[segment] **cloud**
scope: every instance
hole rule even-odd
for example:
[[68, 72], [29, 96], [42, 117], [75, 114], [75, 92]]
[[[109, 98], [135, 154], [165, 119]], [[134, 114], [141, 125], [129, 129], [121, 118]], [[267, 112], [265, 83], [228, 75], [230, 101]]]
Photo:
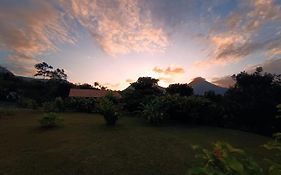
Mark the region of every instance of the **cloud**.
[[132, 0], [110, 0], [106, 1], [102, 0], [82, 0], [78, 1], [74, 0], [66, 1], [68, 0], [62, 0], [63, 5], [72, 16], [88, 31], [103, 50], [110, 55], [125, 54], [133, 52], [147, 52], [164, 51], [168, 44], [168, 39], [164, 31], [160, 28], [155, 27], [152, 22], [150, 16], [149, 11], [141, 9], [139, 6], [138, 1]]
[[[4, 1], [1, 1], [0, 6], [0, 49], [10, 53], [10, 56], [6, 59], [12, 61], [12, 65], [9, 65], [10, 68], [17, 72], [19, 67], [28, 65], [29, 63], [34, 62], [36, 55], [49, 50], [53, 51], [58, 50], [57, 45], [59, 43], [64, 43], [66, 42], [73, 43], [74, 39], [70, 36], [66, 26], [62, 20], [62, 14], [55, 8], [53, 3], [50, 3], [53, 1], [33, 1], [29, 0], [29, 1], [24, 2], [24, 6], [16, 5], [13, 3], [10, 4]], [[23, 74], [28, 73], [28, 71], [24, 71]], [[16, 64], [17, 66], [13, 65]]]
[[57, 50], [57, 42], [74, 42], [73, 38], [69, 34], [66, 26], [63, 22], [61, 17], [61, 13], [50, 3], [46, 1], [32, 1], [32, 5], [28, 6], [29, 2], [24, 8], [12, 5], [7, 7], [8, 6], [0, 6], [0, 28], [1, 48], [11, 51], [15, 53], [19, 53], [28, 55], [32, 55], [35, 53], [39, 53], [48, 50]]
[[184, 72], [184, 68], [180, 67], [172, 67], [168, 66], [170, 67], [164, 68], [155, 67], [154, 66], [153, 71], [160, 74], [169, 75], [173, 75], [184, 74], [185, 70]]
[[[230, 63], [234, 61], [238, 61], [256, 52], [261, 51], [268, 51], [270, 55], [279, 54], [281, 39], [281, 33], [278, 29], [278, 25], [281, 26], [281, 9], [280, 5], [276, 4], [271, 0], [251, 0], [253, 1], [241, 2], [240, 5], [240, 9], [231, 13], [231, 15], [221, 20], [221, 26], [220, 30], [212, 30], [207, 37], [211, 45], [209, 56], [205, 63], [219, 64], [223, 64]], [[268, 26], [271, 26], [271, 31], [267, 31]]]
[[[281, 58], [277, 58], [279, 59], [271, 59], [267, 60], [260, 64], [255, 64], [257, 65], [250, 66], [245, 69], [246, 72], [251, 73], [255, 72], [256, 68], [258, 67], [262, 67], [264, 72], [266, 72], [276, 74], [281, 74]], [[223, 87], [227, 87], [227, 88], [234, 85], [235, 83], [235, 81], [230, 77], [232, 76], [225, 76], [221, 77], [216, 77], [212, 79], [212, 83]]]
[[10, 71], [11, 70], [14, 74], [19, 75], [27, 76], [34, 75], [35, 73], [34, 64], [38, 63], [37, 62], [37, 61], [30, 57], [22, 54], [15, 54], [7, 57], [6, 60], [8, 63], [11, 62], [14, 64], [7, 64], [7, 68], [8, 66]]
[[231, 76], [224, 76], [222, 77], [217, 77], [212, 79], [212, 83], [213, 83], [219, 86], [228, 88], [234, 85], [235, 83], [235, 82]]
[[[164, 52], [168, 44], [168, 39], [162, 28], [156, 26], [152, 23], [149, 10], [141, 9], [137, 1], [131, 0], [83, 0], [79, 1], [73, 0], [64, 0], [56, 1], [54, 0], [46, 1], [26, 0], [19, 2], [4, 1], [0, 1], [0, 50], [7, 52], [13, 57], [20, 59], [20, 56], [26, 55], [22, 59], [23, 62], [27, 60], [26, 58], [37, 60], [37, 57], [47, 52], [54, 52], [59, 50], [58, 45], [66, 43], [76, 43], [78, 31], [73, 31], [75, 24], [80, 24], [81, 29], [89, 32], [97, 44], [107, 53], [111, 55], [124, 54], [135, 52]], [[25, 66], [25, 62], [21, 65]]]
[[108, 83], [102, 83], [102, 86], [108, 87], [107, 88], [112, 90], [116, 90], [120, 89], [120, 87], [121, 83], [114, 83], [116, 84]]
[[279, 74], [281, 74], [281, 58], [277, 58], [279, 59], [270, 59], [263, 62], [263, 63], [248, 67], [246, 69], [247, 72], [254, 72], [257, 67], [262, 67], [264, 72]]
[[126, 83], [131, 83], [135, 81], [131, 79], [126, 79]]
[[281, 47], [279, 48], [275, 47], [277, 48], [273, 48], [267, 52], [267, 54], [270, 58], [271, 57], [278, 55], [281, 55]]
[[166, 82], [164, 83], [170, 84], [174, 83], [174, 80], [170, 77], [159, 77], [158, 79], [161, 81]]
[[168, 85], [173, 83], [181, 79], [183, 76], [185, 72], [184, 68], [183, 68], [179, 66], [169, 66], [166, 68], [162, 68], [155, 66], [152, 71], [157, 74], [158, 74], [159, 84], [162, 86], [168, 86]]

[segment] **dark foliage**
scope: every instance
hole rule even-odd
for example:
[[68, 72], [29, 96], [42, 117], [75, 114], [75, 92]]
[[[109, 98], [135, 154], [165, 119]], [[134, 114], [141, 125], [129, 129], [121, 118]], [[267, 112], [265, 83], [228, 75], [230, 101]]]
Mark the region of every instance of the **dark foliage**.
[[225, 106], [226, 112], [229, 118], [228, 120], [232, 121], [236, 127], [261, 133], [266, 134], [270, 134], [276, 131], [280, 131], [281, 127], [280, 119], [279, 121], [275, 116], [277, 111], [276, 107], [281, 101], [281, 85], [280, 76], [268, 73], [262, 73], [262, 68], [257, 68], [256, 72], [249, 74], [245, 72], [232, 76], [236, 81], [236, 85], [228, 90], [225, 96]]
[[103, 115], [107, 125], [112, 126], [114, 126], [119, 118], [119, 111], [118, 100], [112, 95], [114, 94], [109, 93], [104, 97], [100, 98], [98, 102], [98, 111]]
[[48, 129], [52, 128], [57, 127], [62, 124], [63, 120], [63, 119], [59, 117], [56, 113], [47, 113], [45, 114], [44, 114], [42, 118], [39, 121], [42, 128]]
[[96, 106], [96, 100], [93, 98], [67, 98], [65, 101], [65, 107], [70, 110], [78, 112], [84, 112], [88, 113], [95, 112], [97, 111]]
[[167, 113], [165, 99], [160, 97], [157, 97], [153, 99], [146, 104], [143, 105], [143, 109], [141, 113], [141, 116], [147, 120], [149, 122], [154, 125], [157, 125], [161, 123], [166, 119], [167, 119], [168, 115]]
[[39, 63], [34, 66], [37, 70], [37, 73], [33, 76], [40, 76], [44, 78], [44, 79], [48, 77], [51, 77], [53, 67], [52, 66], [47, 64], [46, 62], [41, 62], [43, 63]]
[[193, 88], [189, 86], [187, 85], [189, 84], [181, 84], [177, 83], [179, 84], [173, 84], [169, 85], [167, 89], [166, 88], [167, 93], [172, 94], [179, 94], [181, 96], [189, 96], [193, 95]]
[[142, 104], [144, 104], [148, 101], [150, 101], [153, 96], [158, 96], [163, 94], [163, 90], [158, 86], [158, 79], [156, 79], [149, 77], [140, 77], [137, 81], [137, 82], [132, 83], [130, 87], [124, 91], [122, 95], [125, 108], [130, 111], [136, 111], [141, 110]]
[[37, 73], [33, 76], [39, 76], [44, 78], [44, 79], [48, 78], [50, 79], [61, 80], [65, 80], [67, 79], [67, 75], [64, 70], [65, 69], [60, 69], [58, 68], [54, 70], [52, 66], [47, 64], [46, 62], [41, 62], [43, 63], [39, 63], [34, 66], [37, 70]]

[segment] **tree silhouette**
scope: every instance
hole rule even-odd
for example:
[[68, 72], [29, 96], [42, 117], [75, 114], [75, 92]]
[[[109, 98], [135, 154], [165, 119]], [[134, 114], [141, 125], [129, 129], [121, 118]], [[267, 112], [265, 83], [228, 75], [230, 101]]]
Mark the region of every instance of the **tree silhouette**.
[[189, 96], [193, 95], [193, 88], [189, 86], [187, 85], [189, 84], [182, 84], [176, 83], [178, 84], [170, 84], [167, 89], [166, 88], [167, 93], [172, 94], [179, 94], [181, 96]]
[[58, 68], [54, 70], [52, 66], [47, 64], [46, 62], [42, 62], [42, 63], [35, 64], [35, 66], [33, 66], [37, 69], [37, 73], [33, 76], [41, 76], [45, 79], [47, 78], [57, 80], [67, 80], [67, 75], [64, 70], [65, 69], [60, 69]]
[[67, 75], [64, 70], [65, 69], [61, 69], [57, 68], [57, 69], [51, 72], [50, 77], [51, 79], [60, 80], [67, 80]]
[[229, 89], [225, 95], [226, 99], [226, 108], [228, 111], [229, 116], [232, 116], [235, 123], [241, 127], [245, 128], [246, 127], [251, 130], [264, 133], [269, 132], [273, 130], [281, 129], [277, 124], [275, 120], [276, 110], [276, 105], [281, 102], [281, 85], [280, 76], [278, 75], [267, 73], [263, 73], [262, 67], [258, 67], [254, 73], [250, 74], [246, 72], [242, 72], [236, 75], [232, 76], [236, 81], [235, 86]]
[[33, 76], [42, 76], [45, 80], [47, 76], [48, 77], [50, 78], [51, 76], [53, 67], [52, 66], [47, 64], [46, 62], [42, 62], [42, 63], [35, 64], [35, 66], [33, 66], [37, 69], [37, 73]]

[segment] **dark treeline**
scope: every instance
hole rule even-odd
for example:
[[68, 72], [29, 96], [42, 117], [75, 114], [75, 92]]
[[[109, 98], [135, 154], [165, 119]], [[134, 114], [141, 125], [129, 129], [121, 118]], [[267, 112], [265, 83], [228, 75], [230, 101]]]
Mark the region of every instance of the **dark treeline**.
[[59, 98], [65, 100], [68, 96], [71, 88], [84, 89], [107, 89], [105, 87], [96, 82], [92, 85], [86, 83], [84, 84], [74, 84], [68, 81], [67, 80], [67, 75], [63, 69], [53, 69], [53, 67], [44, 62], [34, 65], [37, 71], [35, 75], [39, 79], [16, 76], [9, 72], [0, 73], [0, 102], [4, 103], [15, 104], [21, 107], [36, 108], [48, 103], [52, 102]]
[[132, 112], [138, 112], [149, 121], [154, 124], [158, 124], [165, 121], [165, 119], [174, 120], [189, 124], [199, 124], [223, 127], [234, 128], [268, 135], [281, 130], [281, 122], [280, 118], [276, 117], [278, 110], [276, 106], [281, 103], [281, 80], [279, 75], [267, 73], [263, 73], [262, 68], [257, 68], [254, 73], [250, 73], [242, 72], [231, 77], [237, 82], [233, 87], [229, 88], [227, 92], [223, 95], [218, 95], [211, 91], [207, 92], [203, 95], [194, 95], [191, 87], [186, 84], [173, 84], [166, 88], [165, 93], [157, 84], [158, 80], [148, 77], [139, 78], [137, 82], [131, 84], [131, 88], [129, 88], [123, 92], [123, 99], [126, 109]]
[[[223, 95], [218, 95], [211, 91], [207, 92], [203, 95], [193, 95], [193, 89], [186, 84], [172, 84], [167, 88], [163, 88], [157, 85], [159, 80], [149, 77], [141, 77], [129, 87], [121, 92], [123, 98], [118, 101], [124, 112], [129, 112], [143, 117], [153, 124], [158, 124], [173, 120], [188, 124], [193, 124], [208, 125], [238, 129], [255, 132], [268, 135], [281, 130], [281, 123], [279, 118], [277, 118], [277, 110], [276, 106], [281, 103], [281, 76], [263, 72], [262, 68], [258, 68], [254, 73], [242, 72], [232, 77], [237, 83]], [[43, 108], [48, 111], [63, 111], [69, 109], [82, 112], [94, 112], [96, 107], [97, 100], [89, 98], [68, 98], [70, 88], [93, 89], [107, 89], [98, 83], [93, 85], [85, 84], [79, 85], [68, 82], [67, 77], [63, 69], [54, 69], [45, 63], [41, 63], [36, 65], [37, 71], [36, 77], [41, 75], [42, 79], [37, 79], [18, 77], [8, 73], [0, 74], [0, 104], [13, 104], [21, 107], [34, 108]]]

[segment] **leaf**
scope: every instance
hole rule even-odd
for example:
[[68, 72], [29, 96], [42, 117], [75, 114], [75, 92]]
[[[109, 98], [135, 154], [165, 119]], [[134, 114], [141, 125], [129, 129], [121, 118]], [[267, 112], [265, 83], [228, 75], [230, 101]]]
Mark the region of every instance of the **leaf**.
[[242, 175], [243, 173], [244, 175], [244, 168], [242, 164], [236, 159], [234, 158], [230, 158], [230, 157], [225, 160], [228, 164], [231, 169]]
[[281, 167], [275, 166], [274, 165], [270, 167], [269, 170], [269, 174], [272, 175], [280, 175], [281, 173]]

